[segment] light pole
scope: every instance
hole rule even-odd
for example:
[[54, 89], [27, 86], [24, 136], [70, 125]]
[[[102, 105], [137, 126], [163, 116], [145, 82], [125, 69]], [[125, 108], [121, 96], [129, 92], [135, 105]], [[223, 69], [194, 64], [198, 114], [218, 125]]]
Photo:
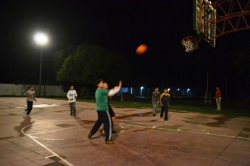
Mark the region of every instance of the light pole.
[[40, 33], [36, 33], [34, 36], [34, 41], [41, 47], [40, 56], [40, 67], [39, 82], [39, 96], [41, 96], [41, 88], [42, 72], [42, 60], [43, 50], [43, 46], [45, 46], [48, 42], [48, 38], [46, 34], [39, 32]]

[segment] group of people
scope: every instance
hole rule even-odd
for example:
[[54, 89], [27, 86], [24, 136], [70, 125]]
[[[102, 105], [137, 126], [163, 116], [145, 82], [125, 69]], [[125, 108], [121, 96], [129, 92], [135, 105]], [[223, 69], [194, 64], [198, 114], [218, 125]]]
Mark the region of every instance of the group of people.
[[164, 89], [163, 93], [162, 94], [160, 93], [158, 88], [155, 88], [152, 94], [152, 99], [153, 111], [152, 115], [155, 116], [156, 116], [158, 109], [159, 105], [161, 106], [160, 117], [160, 118], [164, 118], [164, 121], [167, 122], [168, 120], [168, 111], [170, 103], [170, 96], [169, 91], [168, 89]]
[[[96, 104], [97, 116], [98, 116], [97, 120], [88, 135], [88, 138], [91, 139], [94, 134], [99, 130], [102, 134], [102, 130], [101, 126], [103, 125], [105, 138], [105, 143], [109, 144], [113, 143], [112, 137], [112, 133], [115, 133], [113, 123], [115, 118], [115, 114], [113, 110], [108, 101], [108, 98], [113, 96], [119, 92], [121, 88], [122, 84], [122, 81], [120, 81], [118, 86], [116, 86], [112, 89], [108, 90], [108, 83], [103, 81], [104, 80], [99, 80], [97, 84], [97, 88], [95, 94]], [[70, 115], [72, 116], [76, 116], [76, 103], [77, 93], [73, 85], [72, 85], [67, 93], [68, 102], [69, 102], [70, 111]], [[33, 87], [34, 86], [29, 86], [26, 91], [24, 95], [28, 96], [26, 100], [27, 106], [25, 110], [27, 115], [31, 113], [33, 106], [33, 101], [36, 101], [35, 95], [35, 91]]]
[[[97, 83], [97, 88], [95, 94], [96, 103], [97, 119], [90, 132], [87, 137], [91, 140], [94, 134], [99, 130], [102, 134], [102, 130], [104, 129], [105, 143], [109, 144], [113, 143], [112, 137], [112, 133], [114, 133], [114, 124], [115, 114], [112, 108], [109, 103], [108, 98], [113, 96], [119, 92], [122, 86], [122, 81], [118, 82], [120, 83], [112, 89], [108, 90], [108, 83], [102, 80], [98, 80]], [[160, 118], [163, 118], [166, 123], [168, 120], [168, 111], [170, 103], [170, 95], [168, 89], [164, 89], [162, 93], [160, 93], [158, 88], [155, 88], [152, 94], [152, 99], [153, 111], [151, 115], [156, 116], [158, 110], [159, 104], [161, 108], [160, 114]], [[70, 116], [76, 116], [76, 103], [77, 93], [73, 85], [72, 85], [67, 93], [68, 100], [70, 109]], [[33, 86], [29, 86], [25, 94], [27, 97], [26, 101], [27, 103], [27, 108], [25, 109], [27, 116], [31, 113], [33, 106], [33, 101], [36, 101], [35, 95], [35, 91]], [[222, 96], [219, 87], [216, 87], [215, 97], [217, 106], [217, 110], [221, 110], [221, 100]], [[103, 129], [100, 127], [103, 125]]]
[[[27, 97], [26, 100], [26, 104], [27, 106], [25, 110], [25, 111], [28, 116], [31, 112], [33, 108], [33, 101], [37, 101], [35, 97], [35, 91], [33, 86], [31, 84], [27, 89], [25, 93], [23, 94]], [[76, 116], [76, 107], [75, 107], [77, 95], [76, 90], [75, 91], [74, 86], [70, 86], [70, 89], [67, 94], [68, 102], [69, 100], [70, 114], [72, 116]]]
[[[169, 90], [165, 88], [162, 94], [160, 93], [158, 88], [155, 88], [153, 92], [152, 93], [152, 102], [153, 110], [152, 115], [155, 116], [156, 116], [159, 105], [160, 105], [161, 110], [160, 113], [160, 118], [163, 118], [164, 115], [164, 118], [165, 122], [169, 121], [168, 120], [168, 111], [170, 103], [170, 97]], [[217, 111], [221, 111], [221, 105], [222, 95], [221, 91], [219, 87], [216, 87], [215, 96], [216, 103], [217, 109]]]

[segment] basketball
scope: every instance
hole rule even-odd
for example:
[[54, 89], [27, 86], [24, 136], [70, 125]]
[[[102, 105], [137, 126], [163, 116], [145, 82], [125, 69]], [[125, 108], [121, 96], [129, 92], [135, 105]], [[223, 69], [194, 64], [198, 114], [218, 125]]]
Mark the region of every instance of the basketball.
[[146, 44], [142, 44], [138, 46], [136, 50], [136, 54], [139, 55], [144, 55], [147, 50], [148, 50], [148, 46]]

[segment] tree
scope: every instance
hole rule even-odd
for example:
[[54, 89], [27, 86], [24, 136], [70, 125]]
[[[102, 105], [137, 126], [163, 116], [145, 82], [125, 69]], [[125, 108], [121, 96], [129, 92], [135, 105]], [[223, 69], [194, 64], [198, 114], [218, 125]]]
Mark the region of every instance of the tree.
[[82, 44], [75, 48], [72, 52], [71, 56], [66, 57], [63, 63], [57, 73], [57, 81], [64, 84], [74, 83], [75, 85], [88, 86], [86, 87], [93, 86], [96, 80], [100, 78], [104, 78], [106, 80], [111, 84], [116, 83], [121, 79], [127, 78], [129, 72], [128, 71], [128, 66], [125, 60], [121, 56], [115, 55], [106, 49], [100, 46], [84, 44]]
[[54, 55], [54, 59], [55, 69], [57, 72], [61, 67], [64, 62], [64, 59], [69, 56], [74, 54], [75, 48], [75, 46], [73, 45], [69, 45], [67, 46], [63, 49], [57, 50]]

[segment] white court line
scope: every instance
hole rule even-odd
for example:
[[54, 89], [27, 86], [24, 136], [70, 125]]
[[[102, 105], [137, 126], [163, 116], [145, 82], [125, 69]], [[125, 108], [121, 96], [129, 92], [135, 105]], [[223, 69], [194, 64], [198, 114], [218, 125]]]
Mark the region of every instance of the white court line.
[[[78, 126], [74, 127], [69, 127], [61, 129], [47, 131], [32, 133], [30, 134], [31, 136], [36, 135], [47, 133], [53, 132], [62, 131], [75, 128], [82, 128], [82, 126]], [[86, 126], [92, 126], [90, 125], [83, 125]]]
[[[53, 130], [47, 131], [38, 132], [30, 133], [29, 135], [34, 138], [37, 139], [41, 140], [56, 141], [62, 141], [66, 139], [51, 138], [47, 138], [41, 139], [43, 138], [36, 137], [36, 135], [47, 133], [57, 132], [58, 131], [62, 131], [70, 129], [78, 128], [82, 128], [83, 126], [79, 126], [81, 125], [73, 127], [68, 127], [66, 128]], [[40, 122], [39, 123], [39, 119], [34, 119], [34, 121], [38, 121], [36, 124], [42, 124], [46, 122]], [[90, 126], [93, 124], [85, 124], [84, 126]], [[71, 120], [73, 119], [69, 120], [67, 121], [73, 121]], [[75, 139], [78, 140], [80, 139]]]
[[[214, 134], [207, 132], [208, 133], [201, 132], [191, 131], [187, 131], [179, 129], [173, 129], [163, 128], [152, 126], [154, 127], [149, 127], [144, 125], [136, 124], [125, 123], [127, 125], [141, 127], [157, 130], [173, 131], [178, 132], [189, 133], [198, 134], [207, 135], [219, 137], [234, 138], [239, 139], [250, 140], [250, 138], [247, 138], [239, 136], [224, 135], [218, 134]], [[122, 123], [124, 124], [124, 122]]]
[[28, 134], [31, 136], [42, 134], [47, 133], [53, 132], [62, 131], [74, 128], [81, 128], [81, 126], [76, 126], [78, 127], [69, 127], [61, 129], [53, 130], [40, 132]]
[[207, 135], [219, 137], [233, 138], [238, 139], [250, 140], [250, 138], [243, 137], [239, 136], [235, 135], [237, 136], [226, 135], [218, 134], [213, 134], [208, 132], [204, 133], [204, 132], [191, 131], [187, 131], [179, 129], [172, 129], [160, 128], [156, 128], [161, 130], [176, 131], [185, 133], [189, 133], [198, 134]]
[[55, 141], [62, 141], [66, 139], [58, 139], [54, 138], [56, 139], [52, 138], [46, 138], [44, 139], [39, 139], [42, 140]]
[[21, 131], [23, 134], [27, 136], [39, 145], [48, 151], [52, 154], [60, 159], [66, 164], [69, 166], [75, 166], [69, 162], [53, 151], [40, 142], [30, 135], [25, 133], [24, 130], [26, 128], [32, 125], [31, 123], [30, 125], [23, 127]]

